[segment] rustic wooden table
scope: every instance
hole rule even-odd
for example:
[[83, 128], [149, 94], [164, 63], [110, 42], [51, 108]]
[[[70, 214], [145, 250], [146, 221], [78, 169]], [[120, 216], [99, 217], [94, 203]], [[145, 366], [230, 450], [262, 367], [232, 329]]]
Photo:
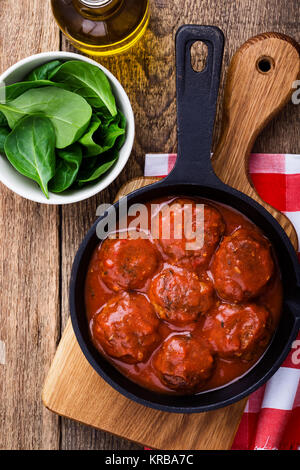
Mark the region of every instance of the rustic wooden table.
[[[136, 119], [136, 140], [132, 155], [124, 171], [110, 187], [99, 195], [79, 204], [62, 207], [54, 207], [32, 203], [17, 196], [1, 184], [0, 191], [0, 339], [6, 346], [6, 362], [0, 365], [0, 449], [139, 449], [134, 444], [53, 415], [43, 407], [41, 400], [42, 385], [68, 317], [68, 284], [72, 261], [79, 244], [95, 217], [96, 208], [100, 202], [112, 201], [119, 187], [131, 178], [143, 174], [144, 156], [146, 152], [167, 152], [176, 150], [176, 117], [174, 51], [174, 38], [177, 28], [184, 23], [214, 24], [225, 32], [226, 41], [223, 77], [234, 50], [251, 36], [266, 31], [280, 31], [300, 40], [299, 22], [300, 6], [297, 0], [151, 0], [152, 14], [150, 27], [144, 39], [126, 55], [100, 60], [123, 84], [133, 105]], [[52, 16], [49, 0], [1, 0], [0, 15], [1, 73], [18, 60], [35, 53], [53, 50], [73, 50], [68, 42], [61, 36]], [[300, 107], [290, 103], [276, 120], [272, 122], [259, 138], [255, 146], [255, 151], [291, 153], [299, 153], [299, 129]], [[219, 132], [220, 106], [215, 135], [215, 142]]]

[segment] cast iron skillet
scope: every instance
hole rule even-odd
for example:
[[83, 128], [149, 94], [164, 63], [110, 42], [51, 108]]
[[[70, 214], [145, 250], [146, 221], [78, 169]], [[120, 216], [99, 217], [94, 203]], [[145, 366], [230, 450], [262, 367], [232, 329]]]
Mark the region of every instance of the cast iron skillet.
[[[296, 254], [287, 235], [275, 219], [259, 204], [244, 194], [222, 183], [213, 172], [210, 160], [211, 146], [224, 43], [223, 33], [217, 28], [205, 26], [185, 26], [179, 29], [176, 38], [177, 78], [178, 152], [177, 164], [169, 176], [161, 181], [128, 194], [128, 205], [147, 202], [155, 198], [173, 195], [203, 197], [226, 204], [242, 212], [264, 231], [275, 248], [282, 273], [284, 288], [284, 306], [280, 324], [268, 349], [255, 366], [242, 377], [230, 384], [212, 391], [206, 391], [196, 395], [180, 396], [158, 394], [143, 388], [125, 377], [117, 370], [95, 349], [90, 338], [84, 303], [84, 284], [89, 262], [94, 250], [99, 243], [96, 232], [97, 221], [89, 231], [79, 249], [73, 264], [70, 287], [70, 303], [72, 323], [79, 344], [85, 356], [97, 373], [119, 392], [138, 403], [163, 411], [182, 413], [191, 413], [207, 411], [225, 406], [242, 399], [254, 391], [268, 380], [280, 366], [288, 353], [300, 326], [300, 273]], [[196, 73], [192, 68], [190, 58], [190, 47], [196, 41], [203, 41], [208, 47], [207, 65], [201, 73]], [[118, 214], [119, 202], [113, 205]]]

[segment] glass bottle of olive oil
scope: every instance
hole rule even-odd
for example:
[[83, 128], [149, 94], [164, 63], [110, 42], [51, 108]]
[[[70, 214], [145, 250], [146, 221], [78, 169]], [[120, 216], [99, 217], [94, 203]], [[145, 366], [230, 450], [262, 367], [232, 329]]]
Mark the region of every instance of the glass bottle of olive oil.
[[62, 31], [77, 49], [87, 54], [97, 56], [102, 56], [115, 54], [123, 52], [134, 45], [142, 36], [145, 32], [149, 21], [149, 0], [51, 0], [53, 12], [56, 20]]

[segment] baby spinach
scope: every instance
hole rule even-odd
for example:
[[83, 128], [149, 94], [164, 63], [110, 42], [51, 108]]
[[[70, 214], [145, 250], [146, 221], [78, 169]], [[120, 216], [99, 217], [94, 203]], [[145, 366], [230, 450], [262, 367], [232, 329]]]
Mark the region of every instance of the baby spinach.
[[120, 150], [123, 145], [125, 141], [126, 135], [126, 121], [125, 117], [119, 109], [118, 114], [111, 119], [106, 119], [108, 118], [103, 117], [104, 121], [100, 131], [99, 132], [97, 137], [104, 147], [107, 149], [114, 147], [119, 150]]
[[107, 112], [103, 112], [103, 110], [96, 112], [97, 117], [101, 120], [102, 126], [103, 127], [107, 128], [108, 127], [113, 123], [118, 124], [120, 128], [125, 130], [126, 128], [126, 120], [124, 116], [120, 110], [118, 110], [117, 114], [114, 116], [109, 115]]
[[7, 122], [6, 118], [3, 113], [0, 112], [0, 151], [1, 153], [5, 153], [4, 149], [4, 145], [6, 138], [9, 134], [10, 133], [10, 129]]
[[101, 126], [101, 122], [99, 118], [95, 115], [93, 115], [89, 126], [85, 134], [79, 139], [79, 143], [84, 147], [85, 147], [85, 151], [84, 156], [87, 157], [95, 156], [102, 152], [99, 151], [100, 147], [93, 139], [93, 137], [95, 133], [99, 128]]
[[92, 107], [97, 108], [101, 108], [106, 107], [112, 116], [117, 114], [115, 98], [112, 92], [110, 84], [104, 72], [98, 68], [98, 67], [88, 63], [74, 60], [63, 63], [59, 68], [52, 73], [49, 77], [52, 81], [64, 83], [65, 87], [85, 98]]
[[0, 127], [8, 127], [8, 123], [6, 118], [4, 114], [1, 111], [0, 114]]
[[33, 116], [28, 116], [18, 122], [13, 131], [7, 137], [5, 141], [5, 152], [10, 163], [23, 175], [37, 182], [40, 186], [44, 194], [48, 199], [48, 183], [54, 175], [55, 169], [55, 130], [51, 122], [47, 117]]
[[88, 126], [92, 114], [92, 110], [88, 103], [80, 96], [64, 89], [51, 87], [44, 87], [28, 90], [17, 98], [5, 104], [0, 104], [0, 109], [4, 114], [8, 121], [9, 126], [13, 129], [20, 120], [27, 115], [42, 115], [48, 117], [51, 121], [54, 127], [56, 134], [56, 148], [64, 148], [72, 144], [80, 138]]
[[5, 87], [5, 102], [7, 102], [15, 99], [28, 90], [35, 88], [38, 88], [46, 86], [54, 86], [58, 87], [63, 88], [63, 85], [58, 83], [52, 82], [48, 80], [38, 80], [34, 81], [30, 81], [20, 82]]
[[49, 183], [49, 190], [53, 192], [58, 193], [63, 192], [71, 186], [75, 180], [80, 166], [82, 161], [82, 151], [81, 147], [77, 142], [71, 146], [61, 150], [57, 150], [57, 157], [55, 174]]
[[95, 112], [96, 116], [101, 120], [102, 124], [103, 125], [107, 126], [111, 123], [116, 121], [117, 118], [118, 120], [118, 114], [113, 116], [110, 114], [106, 108], [104, 108], [100, 110], [97, 109]]
[[4, 147], [5, 141], [7, 137], [10, 133], [10, 129], [9, 129], [5, 127], [0, 127], [0, 152], [3, 153], [5, 152]]
[[97, 136], [97, 140], [102, 144], [98, 146], [100, 150], [99, 154], [103, 153], [112, 148], [113, 148], [118, 138], [119, 137], [124, 135], [125, 134], [125, 130], [120, 128], [117, 123], [112, 123], [109, 127], [105, 128], [99, 130], [99, 132]]
[[47, 198], [49, 190], [59, 194], [72, 187], [81, 187], [90, 183], [99, 181], [118, 159], [120, 149], [125, 141], [126, 119], [116, 106], [115, 98], [106, 75], [96, 66], [80, 61], [63, 62], [55, 60], [36, 68], [21, 82], [5, 87], [5, 102], [0, 102], [0, 152], [7, 155], [8, 159], [17, 171], [38, 183]]
[[77, 183], [79, 187], [83, 186], [87, 183], [94, 182], [106, 173], [114, 164], [118, 158], [118, 151], [114, 150], [107, 153], [107, 157], [103, 160], [96, 157], [95, 156], [92, 162], [90, 158], [84, 161], [88, 164], [83, 163], [77, 178]]
[[50, 74], [54, 73], [56, 69], [58, 69], [62, 63], [62, 61], [56, 60], [43, 64], [35, 69], [30, 73], [29, 73], [25, 79], [27, 81], [44, 80], [48, 80], [50, 76]]
[[[118, 150], [124, 144], [123, 136], [125, 139], [125, 130], [123, 127], [124, 123], [122, 114], [118, 110], [118, 114], [114, 117], [110, 116], [102, 115], [102, 121], [99, 117], [100, 115], [93, 115], [90, 125], [86, 132], [79, 141], [85, 148], [84, 157], [89, 157], [99, 155], [113, 148], [117, 143]], [[120, 146], [118, 141], [121, 136], [123, 141]]]
[[126, 130], [126, 119], [123, 113], [119, 110], [118, 113], [119, 120], [118, 124], [119, 122], [119, 127], [125, 130]]
[[84, 158], [83, 158], [81, 166], [76, 179], [76, 184], [81, 179], [88, 178], [96, 169], [99, 165], [99, 160], [98, 156], [94, 156], [96, 157]]

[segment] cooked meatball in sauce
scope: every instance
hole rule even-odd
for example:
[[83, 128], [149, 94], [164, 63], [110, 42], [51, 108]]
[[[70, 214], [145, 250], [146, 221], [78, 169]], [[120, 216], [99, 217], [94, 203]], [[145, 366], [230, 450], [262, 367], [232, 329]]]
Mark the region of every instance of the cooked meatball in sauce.
[[162, 345], [153, 361], [154, 366], [164, 384], [172, 389], [186, 391], [190, 392], [200, 385], [206, 382], [211, 375], [213, 370], [214, 359], [209, 348], [207, 346], [204, 341], [195, 339], [190, 335], [183, 334], [179, 335], [173, 335], [166, 340]]
[[197, 319], [200, 314], [208, 311], [213, 304], [214, 298], [214, 290], [212, 282], [201, 282], [196, 273], [191, 272], [186, 269], [177, 267], [170, 267], [162, 271], [152, 280], [149, 292], [149, 297], [151, 302], [160, 318], [174, 324], [182, 324], [191, 322]]
[[203, 318], [202, 329], [203, 335], [208, 341], [213, 351], [221, 357], [231, 357], [235, 356], [244, 358], [251, 357], [251, 353], [259, 347], [265, 346], [269, 337], [270, 315], [268, 311], [265, 307], [254, 304], [232, 305], [225, 303], [221, 303], [216, 306]]
[[103, 244], [99, 253], [99, 260], [102, 278], [106, 285], [116, 292], [122, 289], [135, 289], [142, 288], [147, 280], [153, 275], [157, 268], [159, 255], [153, 243], [147, 239], [107, 239]]
[[159, 323], [158, 319], [152, 306], [143, 294], [123, 292], [111, 298], [101, 311], [95, 318], [93, 322], [93, 332], [95, 340], [100, 343], [106, 352], [111, 356], [132, 364], [145, 361], [157, 345], [159, 341], [158, 329]]
[[268, 240], [255, 230], [241, 229], [237, 230], [231, 235], [224, 238], [215, 254], [211, 267], [211, 271], [214, 279], [216, 289], [220, 297], [227, 301], [236, 302], [241, 302], [246, 301], [259, 295], [264, 287], [271, 278], [274, 270], [274, 265]]
[[[147, 202], [149, 225], [154, 231], [149, 232], [147, 238], [118, 239], [118, 230], [113, 238], [108, 238], [97, 246], [90, 262], [86, 277], [85, 290], [86, 313], [94, 346], [109, 362], [128, 378], [140, 385], [157, 393], [187, 395], [221, 387], [243, 376], [259, 359], [266, 349], [278, 324], [282, 306], [282, 283], [276, 255], [269, 241], [256, 225], [239, 212], [223, 204], [204, 199], [170, 197]], [[189, 232], [184, 231], [178, 240], [179, 227], [176, 225], [185, 212], [184, 206], [190, 204], [193, 229]], [[195, 248], [187, 244], [200, 219], [204, 230], [203, 245]], [[154, 204], [157, 209], [169, 206], [170, 218], [163, 212], [151, 211]], [[165, 224], [170, 224], [170, 231], [161, 232]], [[197, 215], [201, 209], [205, 220]]]
[[[197, 270], [203, 269], [209, 265], [212, 256], [224, 232], [225, 226], [224, 221], [219, 211], [214, 207], [204, 204], [204, 242], [201, 248], [192, 250], [187, 248], [186, 244], [188, 240], [192, 241], [196, 227], [197, 215], [202, 209], [198, 209], [196, 201], [189, 199], [177, 198], [169, 205], [170, 211], [170, 238], [163, 238], [165, 228], [168, 224], [168, 216], [162, 213], [152, 221], [159, 235], [158, 243], [169, 260], [179, 265]], [[192, 222], [191, 239], [187, 238], [181, 223], [185, 216], [184, 211], [186, 206], [191, 207], [192, 217]], [[181, 234], [181, 238], [177, 239], [177, 233]], [[178, 223], [180, 228], [177, 227]]]

